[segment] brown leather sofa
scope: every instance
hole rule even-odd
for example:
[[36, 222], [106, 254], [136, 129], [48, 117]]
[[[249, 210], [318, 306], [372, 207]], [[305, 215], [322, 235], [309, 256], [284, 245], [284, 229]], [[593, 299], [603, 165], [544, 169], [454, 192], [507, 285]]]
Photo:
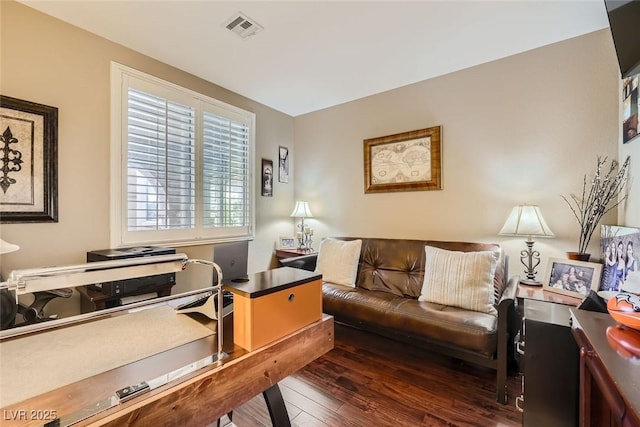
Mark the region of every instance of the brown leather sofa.
[[[513, 337], [517, 328], [514, 301], [518, 280], [517, 276], [508, 281], [506, 256], [497, 244], [370, 238], [363, 238], [355, 288], [323, 282], [323, 311], [334, 316], [336, 321], [409, 343], [424, 346], [444, 353], [453, 357], [495, 369], [497, 378], [497, 401], [507, 403], [506, 377], [513, 361]], [[497, 316], [418, 300], [423, 283], [425, 260], [425, 245], [447, 250], [468, 252], [475, 251], [499, 250], [500, 256], [494, 278], [494, 293]], [[314, 270], [317, 254], [281, 260], [281, 265]], [[357, 238], [338, 238], [342, 240], [353, 240]]]

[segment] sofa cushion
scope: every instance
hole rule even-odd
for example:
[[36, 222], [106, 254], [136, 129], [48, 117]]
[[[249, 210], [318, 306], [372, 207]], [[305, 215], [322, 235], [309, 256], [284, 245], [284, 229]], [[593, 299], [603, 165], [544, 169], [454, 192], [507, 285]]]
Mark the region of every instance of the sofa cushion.
[[424, 280], [419, 300], [422, 301], [457, 307], [489, 314], [497, 315], [494, 303], [494, 276], [500, 253], [496, 251], [462, 252], [445, 250], [425, 245], [425, 267]]
[[424, 266], [424, 242], [416, 240], [386, 239], [370, 238], [363, 240], [360, 266], [357, 281], [357, 286], [368, 290], [388, 292], [395, 295], [416, 298], [420, 295], [420, 290], [423, 282]]
[[485, 243], [460, 242], [426, 241], [425, 244], [434, 247], [451, 251], [473, 252], [484, 251], [496, 251], [499, 255], [499, 259], [494, 278], [494, 291], [495, 301], [498, 302], [502, 296], [507, 284], [506, 275], [507, 274], [504, 250], [497, 244]]
[[355, 284], [362, 242], [362, 240], [345, 241], [328, 238], [320, 242], [315, 272], [321, 273], [324, 281], [353, 287]]
[[334, 239], [349, 241], [361, 239], [362, 243], [360, 259], [356, 282], [356, 286], [365, 289], [387, 292], [400, 296], [419, 298], [424, 280], [425, 244], [431, 246], [446, 250], [467, 252], [486, 251], [497, 251], [500, 255], [494, 278], [494, 290], [495, 302], [500, 299], [506, 285], [504, 278], [505, 273], [504, 251], [496, 244], [486, 243], [454, 242], [421, 240], [376, 238], [340, 237]]
[[445, 346], [455, 346], [490, 357], [495, 353], [496, 345], [497, 317], [489, 314], [427, 302], [421, 302], [415, 299], [397, 296], [387, 292], [367, 290], [325, 283], [323, 283], [323, 312], [336, 316], [337, 320], [361, 326], [371, 330], [380, 332], [386, 329], [411, 336], [415, 339], [424, 339], [433, 341]]

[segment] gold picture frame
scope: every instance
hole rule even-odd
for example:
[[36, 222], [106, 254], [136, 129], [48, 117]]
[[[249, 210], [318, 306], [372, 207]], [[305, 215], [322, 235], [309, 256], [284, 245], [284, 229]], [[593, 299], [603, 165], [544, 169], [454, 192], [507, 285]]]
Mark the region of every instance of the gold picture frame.
[[428, 128], [392, 135], [364, 140], [364, 167], [365, 193], [438, 190], [442, 189], [441, 150], [441, 125]]

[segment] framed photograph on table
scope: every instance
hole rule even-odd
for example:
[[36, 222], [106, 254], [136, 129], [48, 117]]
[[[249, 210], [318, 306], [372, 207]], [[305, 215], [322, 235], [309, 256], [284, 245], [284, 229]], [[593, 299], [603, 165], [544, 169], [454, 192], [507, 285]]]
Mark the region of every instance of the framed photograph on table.
[[57, 169], [57, 126], [58, 112], [57, 108], [0, 95], [0, 145], [2, 152], [0, 159], [0, 222], [5, 223], [36, 222], [58, 222]]
[[278, 249], [294, 249], [296, 248], [296, 244], [295, 240], [293, 236], [280, 236], [279, 239]]
[[441, 155], [441, 126], [428, 128], [392, 135], [364, 140], [364, 167], [365, 193], [408, 191], [440, 190], [442, 186]]
[[555, 258], [550, 258], [548, 262], [546, 275], [544, 276], [543, 289], [549, 291], [583, 299], [591, 290], [597, 291], [600, 283], [600, 279], [602, 268], [602, 264], [596, 263], [586, 262]]

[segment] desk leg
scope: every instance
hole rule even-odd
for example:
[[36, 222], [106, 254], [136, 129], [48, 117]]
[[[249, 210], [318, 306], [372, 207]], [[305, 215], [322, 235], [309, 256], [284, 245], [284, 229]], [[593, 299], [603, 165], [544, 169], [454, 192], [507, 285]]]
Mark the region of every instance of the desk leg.
[[272, 386], [263, 392], [263, 396], [266, 402], [269, 412], [273, 427], [291, 427], [289, 418], [283, 398], [277, 383]]

